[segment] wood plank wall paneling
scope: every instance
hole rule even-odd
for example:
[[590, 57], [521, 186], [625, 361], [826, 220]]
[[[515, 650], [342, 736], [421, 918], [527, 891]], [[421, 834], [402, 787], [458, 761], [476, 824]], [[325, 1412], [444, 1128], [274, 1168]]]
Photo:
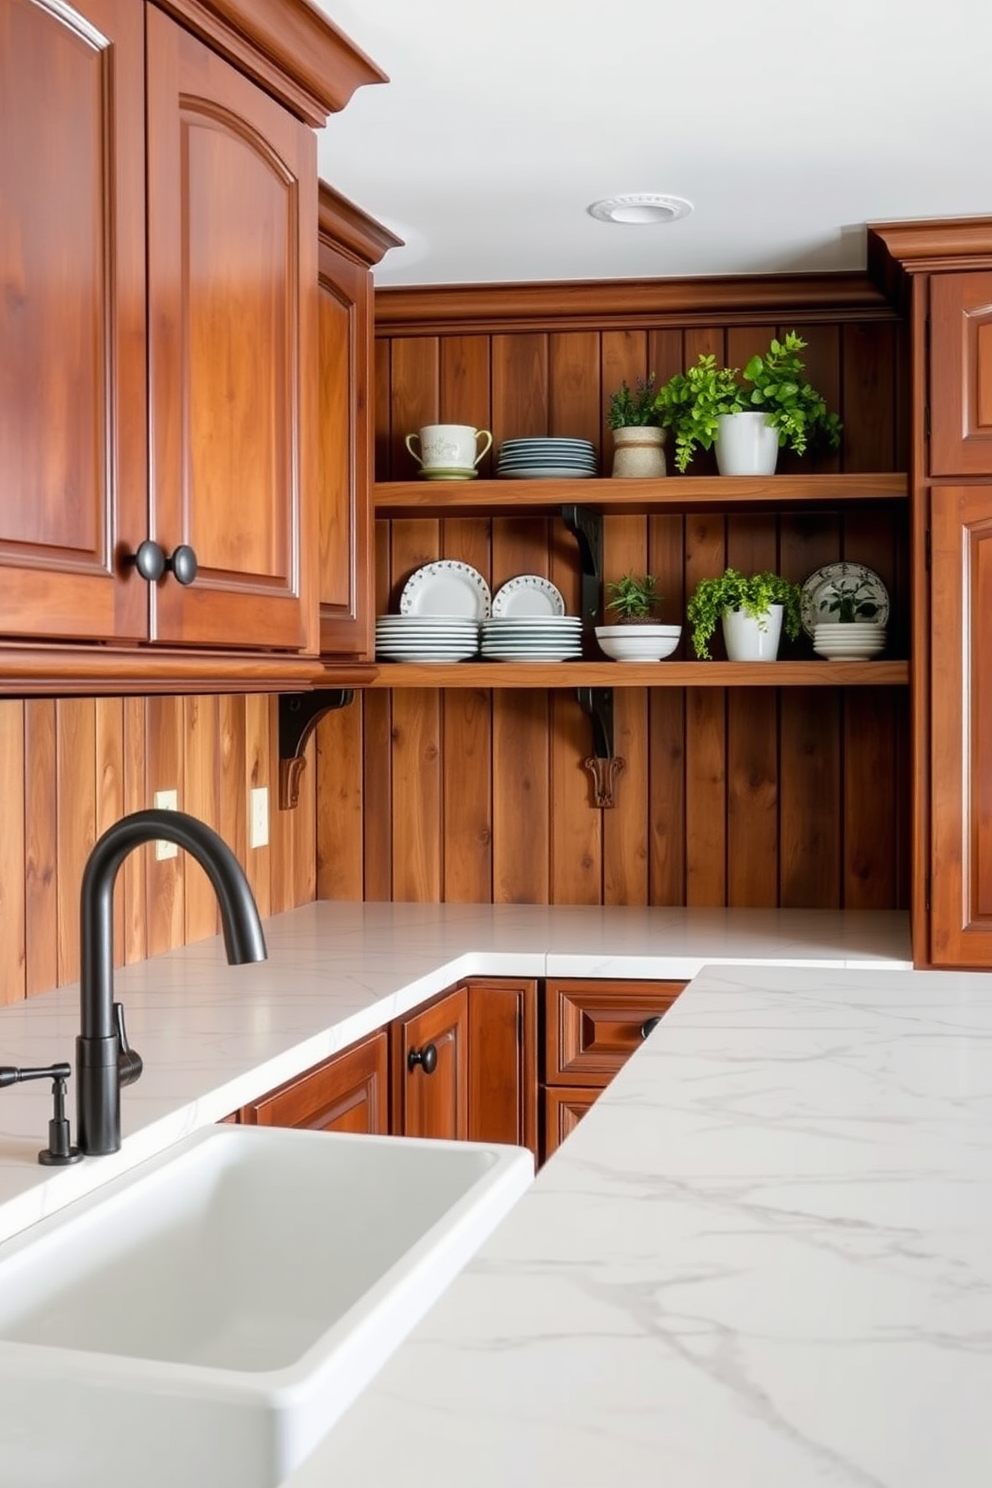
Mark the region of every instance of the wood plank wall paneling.
[[[97, 836], [127, 812], [150, 806], [157, 789], [177, 788], [180, 805], [218, 830], [244, 864], [262, 913], [274, 913], [314, 899], [316, 890], [317, 836], [317, 753], [315, 740], [309, 741], [299, 807], [280, 813], [273, 793], [278, 771], [277, 699], [267, 696], [0, 700], [0, 777], [5, 823], [0, 858], [0, 1002], [9, 1003], [78, 980], [80, 883], [85, 860]], [[212, 935], [219, 928], [215, 897], [201, 868], [186, 854], [158, 863], [150, 846], [125, 858], [115, 889], [115, 962], [122, 965]], [[247, 851], [248, 791], [254, 783], [270, 786], [270, 847]], [[351, 709], [351, 726], [361, 731], [360, 711]], [[362, 751], [355, 749], [353, 765], [360, 777]]]
[[[576, 903], [902, 907], [908, 903], [907, 853], [910, 775], [908, 701], [902, 690], [620, 689], [614, 694], [616, 747], [625, 760], [615, 809], [596, 810], [583, 762], [591, 747], [587, 723], [569, 692], [371, 693], [317, 729], [317, 891], [334, 898]], [[705, 352], [740, 366], [774, 334], [794, 328], [806, 339], [809, 376], [845, 421], [842, 449], [802, 461], [783, 451], [780, 470], [890, 470], [905, 465], [901, 327], [872, 308], [871, 313], [814, 311], [784, 323], [742, 313], [598, 329], [547, 326], [490, 333], [447, 326], [380, 336], [375, 356], [377, 478], [416, 479], [403, 437], [425, 423], [450, 420], [492, 429], [496, 440], [527, 434], [566, 434], [593, 440], [606, 475], [613, 457], [606, 415], [610, 390], [654, 373], [660, 383]], [[909, 654], [908, 514], [899, 506], [880, 504], [771, 514], [677, 513], [609, 518], [605, 525], [605, 576], [650, 571], [659, 577], [665, 622], [683, 622], [685, 601], [697, 579], [733, 563], [742, 568], [776, 568], [797, 581], [840, 556], [866, 563], [881, 574], [892, 595], [891, 653]], [[422, 562], [459, 557], [483, 572], [493, 591], [517, 573], [551, 576], [575, 613], [579, 595], [575, 544], [560, 522], [532, 517], [434, 518], [377, 523], [377, 610], [396, 609], [405, 580]], [[689, 473], [716, 473], [711, 453], [695, 455]], [[806, 636], [784, 654], [812, 655]]]

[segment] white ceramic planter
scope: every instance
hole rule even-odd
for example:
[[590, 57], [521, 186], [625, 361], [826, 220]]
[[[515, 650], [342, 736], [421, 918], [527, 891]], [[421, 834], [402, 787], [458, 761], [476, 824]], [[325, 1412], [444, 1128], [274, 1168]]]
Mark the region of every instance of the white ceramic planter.
[[666, 463], [663, 447], [666, 431], [654, 426], [632, 426], [613, 429], [614, 449], [612, 472], [613, 478], [655, 478], [666, 475]]
[[766, 413], [745, 411], [718, 416], [715, 443], [716, 459], [719, 472], [723, 476], [770, 475], [775, 472], [779, 448], [777, 431], [768, 421]]
[[780, 604], [770, 606], [765, 614], [755, 617], [741, 610], [725, 610], [722, 619], [724, 640], [729, 661], [774, 661], [777, 655], [782, 628], [784, 607]]

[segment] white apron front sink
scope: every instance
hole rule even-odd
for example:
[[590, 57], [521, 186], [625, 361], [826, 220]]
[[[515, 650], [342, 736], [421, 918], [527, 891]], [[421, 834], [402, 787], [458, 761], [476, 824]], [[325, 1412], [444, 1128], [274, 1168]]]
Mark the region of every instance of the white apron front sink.
[[4, 1488], [200, 1488], [273, 1488], [299, 1465], [533, 1179], [533, 1158], [521, 1148], [223, 1125], [200, 1133], [40, 1224], [0, 1249], [0, 1458]]

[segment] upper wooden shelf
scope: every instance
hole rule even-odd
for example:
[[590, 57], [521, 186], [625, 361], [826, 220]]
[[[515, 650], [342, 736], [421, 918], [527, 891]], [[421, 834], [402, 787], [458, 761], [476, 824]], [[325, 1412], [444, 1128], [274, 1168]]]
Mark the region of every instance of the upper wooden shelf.
[[772, 507], [818, 504], [830, 505], [867, 500], [896, 500], [908, 496], [908, 477], [903, 473], [844, 474], [758, 477], [671, 476], [660, 479], [501, 480], [447, 481], [420, 480], [380, 483], [374, 487], [374, 505], [377, 516], [438, 516], [462, 514], [517, 514], [525, 507], [537, 514], [556, 511], [564, 503], [574, 503], [605, 514], [637, 514], [661, 509]]
[[468, 662], [442, 664], [381, 663], [373, 688], [520, 688], [541, 689], [591, 687], [806, 687], [908, 685], [910, 664], [905, 660], [866, 662], [803, 660], [748, 663], [684, 661], [648, 663], [617, 663], [613, 661], [528, 663]]

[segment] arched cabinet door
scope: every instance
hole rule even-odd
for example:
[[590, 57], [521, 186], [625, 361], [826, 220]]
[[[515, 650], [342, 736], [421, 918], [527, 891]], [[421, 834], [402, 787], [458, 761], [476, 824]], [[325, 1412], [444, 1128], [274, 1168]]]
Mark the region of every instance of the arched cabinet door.
[[134, 0], [85, 0], [79, 11], [52, 0], [0, 0], [0, 634], [57, 638], [141, 638], [147, 630], [147, 587], [118, 561], [133, 532], [144, 532], [147, 519], [144, 150], [144, 11]]
[[316, 386], [317, 224], [315, 135], [309, 128], [153, 6], [147, 13], [148, 246], [151, 534], [166, 552], [186, 544], [196, 552], [196, 577], [185, 585], [168, 576], [152, 585], [151, 639], [178, 644], [261, 646], [315, 651], [317, 645], [316, 542], [313, 505]]

